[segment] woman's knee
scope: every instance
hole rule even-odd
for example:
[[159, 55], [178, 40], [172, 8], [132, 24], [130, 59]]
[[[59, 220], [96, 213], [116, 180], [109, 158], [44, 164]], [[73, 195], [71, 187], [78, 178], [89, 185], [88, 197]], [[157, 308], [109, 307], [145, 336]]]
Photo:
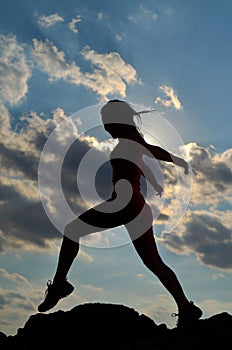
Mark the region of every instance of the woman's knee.
[[78, 242], [80, 238], [92, 233], [96, 232], [96, 228], [93, 226], [83, 221], [81, 217], [77, 217], [76, 219], [67, 224], [64, 231], [64, 235], [74, 241]]
[[64, 230], [64, 236], [65, 236], [70, 239], [74, 241], [78, 242], [81, 237], [81, 231], [76, 222], [76, 220], [73, 221], [67, 224]]

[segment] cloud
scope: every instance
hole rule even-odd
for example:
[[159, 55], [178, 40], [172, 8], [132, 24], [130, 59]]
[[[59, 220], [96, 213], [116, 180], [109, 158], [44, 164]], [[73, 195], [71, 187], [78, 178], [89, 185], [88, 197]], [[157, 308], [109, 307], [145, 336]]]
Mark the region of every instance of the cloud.
[[223, 312], [226, 312], [230, 314], [232, 313], [232, 303], [230, 302], [212, 299], [206, 299], [200, 303], [200, 307], [204, 310], [204, 315], [205, 317], [209, 317], [216, 314]]
[[157, 20], [158, 16], [155, 12], [146, 8], [145, 8], [143, 4], [140, 4], [139, 9], [136, 13], [133, 14], [128, 16], [128, 20], [135, 24], [141, 24], [141, 23], [145, 26], [150, 26], [153, 22]]
[[23, 276], [17, 273], [11, 273], [13, 274], [8, 273], [5, 269], [0, 269], [0, 276], [1, 276], [6, 279], [10, 281], [15, 282], [23, 283], [29, 285], [30, 285], [29, 281]]
[[82, 250], [84, 249], [80, 250], [78, 254], [78, 258], [79, 258], [88, 262], [93, 262], [93, 257], [89, 254], [84, 251]]
[[[30, 250], [43, 250], [48, 249], [56, 251], [55, 241], [61, 239], [61, 234], [57, 231], [48, 218], [41, 203], [37, 180], [38, 180], [38, 167], [42, 150], [46, 141], [53, 130], [63, 121], [67, 119], [67, 117], [62, 109], [58, 108], [52, 112], [51, 117], [45, 120], [33, 112], [26, 116], [22, 117], [24, 127], [19, 134], [12, 130], [8, 119], [3, 120], [4, 133], [1, 134], [0, 149], [1, 172], [0, 179], [0, 214], [1, 218], [0, 241], [0, 252], [4, 252], [10, 249], [19, 251]], [[61, 145], [67, 143], [70, 136], [76, 140], [70, 148], [65, 157], [61, 175], [63, 188], [63, 192], [68, 203], [76, 214], [83, 212], [87, 206], [80, 196], [77, 187], [77, 172], [78, 166], [84, 155], [98, 143], [94, 138], [89, 136], [78, 138], [78, 132], [76, 126], [70, 122], [69, 127], [62, 135], [57, 135], [57, 145]], [[54, 178], [50, 176], [49, 189], [50, 193], [49, 206], [56, 212], [57, 199]], [[95, 153], [96, 161], [101, 161], [104, 151], [96, 149]], [[88, 254], [82, 253], [82, 258], [91, 262], [91, 258]], [[57, 158], [53, 157], [49, 161], [52, 167]], [[102, 188], [106, 186], [104, 182], [100, 182], [97, 187]], [[87, 173], [90, 169], [86, 167], [86, 172], [83, 176], [87, 179]], [[4, 114], [9, 117], [7, 110], [3, 109]], [[91, 203], [91, 192], [89, 192], [89, 200]], [[77, 126], [81, 122], [77, 120]]]
[[212, 280], [217, 281], [219, 279], [227, 279], [227, 277], [222, 273], [214, 273], [212, 276]]
[[198, 211], [197, 210], [188, 213], [184, 220], [179, 226], [178, 230], [170, 233], [163, 232], [162, 234], [161, 241], [172, 251], [178, 254], [187, 255], [193, 253], [197, 256], [198, 260], [204, 265], [226, 270], [232, 270], [231, 250], [232, 248], [232, 226], [229, 220], [229, 212], [215, 212], [211, 213], [203, 211]]
[[144, 278], [145, 276], [145, 275], [141, 273], [137, 273], [136, 276], [138, 278]]
[[[6, 118], [0, 118], [4, 131], [1, 135], [0, 148], [1, 171], [0, 182], [1, 197], [0, 202], [1, 227], [0, 236], [0, 251], [4, 252], [9, 249], [18, 251], [31, 250], [58, 250], [54, 243], [62, 237], [48, 219], [41, 203], [37, 184], [38, 174], [38, 166], [42, 150], [46, 141], [53, 130], [68, 117], [60, 107], [52, 112], [50, 118], [44, 119], [33, 112], [22, 118], [24, 127], [19, 134], [11, 129], [7, 108], [2, 108], [2, 114]], [[232, 205], [231, 195], [232, 191], [232, 150], [227, 150], [222, 153], [217, 153], [216, 149], [203, 147], [193, 143], [186, 145], [193, 166], [197, 173], [193, 178], [192, 195], [189, 207], [191, 211], [171, 234], [163, 233], [159, 239], [170, 249], [178, 254], [187, 254], [194, 253], [202, 264], [228, 270], [232, 268], [231, 255], [231, 235], [230, 212]], [[103, 162], [106, 157], [104, 148], [98, 147], [98, 140], [91, 136], [78, 137], [78, 126], [70, 123], [70, 127], [61, 135], [57, 135], [58, 146], [66, 143], [70, 136], [74, 136], [76, 140], [69, 149], [63, 162], [62, 175], [62, 186], [64, 195], [72, 210], [77, 214], [83, 212], [87, 206], [81, 197], [77, 187], [77, 170], [80, 163], [89, 150], [94, 151], [94, 164], [105, 164], [100, 177], [96, 177], [97, 192], [105, 198], [110, 195], [111, 185], [111, 167]], [[164, 210], [160, 216], [161, 223], [171, 219], [172, 196], [175, 197], [176, 185], [174, 166], [170, 171], [164, 166], [166, 194], [168, 205], [164, 206]], [[89, 203], [93, 203], [95, 199], [89, 187], [89, 175], [92, 171], [91, 164], [84, 167], [83, 180], [85, 192]], [[50, 176], [49, 189], [51, 195], [48, 203], [55, 213], [57, 201], [53, 175]], [[52, 167], [57, 158], [50, 156], [49, 162]], [[83, 254], [82, 258], [91, 262], [91, 256]], [[97, 235], [94, 239], [98, 239]]]
[[125, 98], [126, 94], [126, 83], [129, 84], [138, 83], [137, 74], [135, 69], [129, 64], [125, 62], [117, 52], [113, 52], [106, 54], [100, 54], [86, 47], [82, 52], [83, 57], [97, 67], [92, 73], [86, 73], [85, 76], [87, 80], [87, 84], [92, 90], [96, 92], [100, 95], [104, 97], [108, 95], [118, 94]]
[[64, 22], [64, 20], [62, 16], [61, 16], [57, 13], [49, 15], [48, 16], [44, 15], [39, 17], [38, 19], [38, 23], [40, 26], [48, 28], [49, 27], [56, 25], [58, 23]]
[[3, 103], [8, 103], [13, 106], [17, 104], [22, 101], [25, 97], [28, 91], [28, 81], [31, 76], [31, 69], [27, 60], [26, 54], [23, 45], [19, 44], [17, 40], [16, 36], [11, 35], [7, 36], [0, 34], [0, 45], [1, 49], [0, 56], [0, 101]]
[[93, 292], [102, 293], [104, 291], [103, 288], [94, 286], [90, 284], [86, 284], [88, 285], [82, 285], [81, 288], [83, 288], [83, 289], [92, 293]]
[[7, 301], [5, 297], [1, 295], [0, 296], [0, 310], [4, 308], [4, 307], [7, 303]]
[[12, 289], [12, 290], [0, 288], [0, 319], [1, 329], [4, 333], [12, 335], [16, 333], [17, 329], [22, 326], [22, 325], [35, 310], [35, 306], [39, 304], [43, 291], [32, 285], [31, 284], [29, 289], [27, 285], [26, 287], [22, 284], [16, 283]]
[[170, 317], [170, 313], [174, 312], [176, 311], [176, 307], [171, 297], [168, 296], [163, 294], [157, 294], [154, 298], [149, 300], [147, 297], [147, 305], [143, 307], [140, 311], [142, 313], [146, 315], [154, 320], [156, 324], [160, 324], [163, 323], [167, 324], [167, 326], [171, 328], [175, 327], [175, 324], [176, 320]]
[[50, 81], [61, 79], [73, 84], [82, 85], [95, 92], [105, 100], [107, 100], [109, 95], [118, 94], [125, 98], [126, 94], [126, 84], [133, 84], [138, 82], [136, 71], [131, 65], [125, 62], [117, 52], [113, 52], [104, 54], [100, 54], [86, 46], [81, 52], [81, 54], [85, 60], [90, 62], [96, 68], [91, 72], [82, 72], [80, 67], [74, 62], [67, 63], [66, 61], [64, 52], [57, 50], [59, 49], [48, 40], [44, 42], [33, 39], [34, 49], [32, 53], [35, 62], [41, 71], [47, 72]]
[[9, 130], [11, 127], [10, 115], [7, 108], [2, 104], [0, 104], [0, 135], [4, 136]]
[[124, 34], [117, 34], [116, 32], [115, 37], [116, 41], [118, 41], [118, 42], [124, 39]]
[[81, 22], [81, 17], [79, 14], [77, 17], [72, 19], [70, 23], [68, 25], [70, 29], [71, 30], [75, 33], [78, 33], [79, 31], [76, 26], [77, 24]]
[[[55, 25], [59, 23], [63, 23], [64, 22], [64, 18], [57, 13], [52, 14], [47, 16], [45, 15], [39, 17], [38, 20], [38, 24], [43, 27], [47, 28]], [[78, 30], [76, 25], [81, 22], [81, 17], [82, 16], [78, 15], [76, 17], [71, 20], [68, 24], [69, 29], [75, 33], [78, 33]]]
[[97, 14], [97, 18], [99, 21], [103, 20], [104, 16], [103, 12], [101, 11]]
[[[5, 334], [12, 335], [16, 334], [18, 329], [24, 324], [32, 314], [37, 312], [37, 306], [41, 303], [44, 298], [44, 288], [41, 288], [34, 284], [31, 285], [29, 289], [28, 287], [25, 288], [17, 283], [12, 290], [6, 288], [0, 287], [0, 323], [1, 329]], [[70, 297], [61, 301], [58, 305], [54, 307], [53, 311], [59, 311], [61, 308], [65, 310], [69, 310], [75, 305], [83, 303], [89, 300], [87, 300], [74, 293]], [[85, 292], [87, 289], [84, 289]]]
[[61, 237], [59, 234], [49, 222], [41, 204], [39, 195], [37, 182], [39, 161], [42, 148], [48, 136], [56, 124], [55, 119], [43, 120], [33, 113], [27, 120], [28, 125], [26, 129], [20, 133], [17, 133], [10, 128], [9, 123], [5, 124], [5, 133], [1, 136], [0, 147], [1, 173], [0, 180], [1, 196], [0, 200], [1, 206], [0, 205], [1, 218], [0, 243], [1, 251], [3, 252], [8, 249], [21, 250], [46, 249], [51, 247], [47, 240]]
[[47, 73], [49, 76], [50, 81], [54, 80], [62, 79], [71, 82], [75, 80], [77, 84], [80, 84], [82, 75], [80, 71], [80, 68], [76, 66], [74, 62], [68, 64], [65, 60], [65, 53], [56, 49], [58, 48], [51, 43], [47, 38], [45, 42], [38, 41], [37, 39], [33, 39], [34, 49], [32, 53], [33, 57], [39, 68], [41, 70]]
[[231, 193], [232, 191], [232, 149], [229, 149], [222, 153], [218, 153], [211, 147], [203, 147], [195, 143], [189, 143], [186, 147], [190, 157], [193, 169], [196, 171], [197, 175], [193, 177], [192, 201], [195, 206], [200, 205], [205, 205], [212, 206], [216, 208], [226, 202], [232, 203]]
[[[217, 153], [216, 149], [211, 147], [203, 147], [194, 143], [186, 145], [192, 165], [198, 175], [192, 176], [192, 187], [191, 198], [188, 211], [182, 220], [172, 232], [163, 232], [160, 241], [166, 245], [171, 250], [178, 254], [195, 254], [201, 263], [208, 266], [226, 270], [232, 270], [231, 250], [232, 246], [232, 228], [230, 215], [232, 207], [232, 150], [229, 149], [221, 153]], [[175, 202], [175, 194], [171, 188], [176, 186], [172, 179], [173, 174], [165, 169], [165, 180], [168, 185], [166, 189], [165, 197], [169, 199], [168, 204], [164, 209], [162, 213], [168, 215], [169, 223], [175, 222], [176, 217], [172, 215], [174, 206], [177, 213], [181, 210], [181, 204], [178, 211], [178, 203]], [[169, 184], [169, 178], [170, 176], [172, 185]]]
[[163, 99], [165, 98], [158, 97], [155, 99], [155, 103], [159, 103], [164, 106], [169, 108], [173, 107], [174, 109], [179, 110], [183, 109], [183, 108], [182, 104], [178, 97], [173, 88], [166, 85], [163, 85], [158, 88], [169, 98], [167, 99]]

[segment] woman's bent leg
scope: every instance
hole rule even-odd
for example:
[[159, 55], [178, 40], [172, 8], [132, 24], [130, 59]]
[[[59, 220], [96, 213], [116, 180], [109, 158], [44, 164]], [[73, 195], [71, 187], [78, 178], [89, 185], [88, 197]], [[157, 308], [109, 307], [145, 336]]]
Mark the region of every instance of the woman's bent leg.
[[49, 310], [55, 306], [59, 301], [61, 299], [69, 295], [73, 292], [74, 288], [66, 279], [69, 270], [79, 250], [79, 238], [91, 233], [109, 228], [120, 224], [120, 217], [114, 215], [106, 214], [102, 211], [95, 210], [97, 209], [102, 209], [101, 205], [87, 211], [79, 216], [65, 227], [64, 236], [59, 255], [57, 268], [52, 284], [49, 280], [46, 296], [43, 302], [38, 307], [38, 312], [44, 312]]
[[88, 210], [67, 225], [65, 228], [63, 240], [59, 254], [57, 270], [56, 271], [53, 282], [56, 285], [62, 284], [66, 278], [72, 264], [79, 251], [79, 242], [80, 238], [89, 234], [102, 231], [112, 227], [115, 227], [123, 223], [121, 221], [120, 215], [115, 214], [112, 209], [112, 213], [108, 212], [104, 212], [105, 209], [109, 209], [111, 205], [114, 205], [112, 201], [108, 201], [100, 204], [95, 207]]

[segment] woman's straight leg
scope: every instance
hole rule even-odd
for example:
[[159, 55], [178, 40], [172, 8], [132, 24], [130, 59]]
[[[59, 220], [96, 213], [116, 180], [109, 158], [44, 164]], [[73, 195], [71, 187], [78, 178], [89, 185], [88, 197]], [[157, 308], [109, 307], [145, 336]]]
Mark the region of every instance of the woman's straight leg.
[[[152, 228], [151, 228], [141, 236], [133, 241], [132, 242], [137, 252], [144, 263], [147, 267], [149, 269], [157, 276], [163, 285], [169, 292], [173, 297], [179, 309], [180, 310], [185, 308], [189, 303], [189, 302], [176, 275], [173, 270], [172, 270], [164, 263], [159, 254], [153, 234]], [[129, 232], [131, 236], [134, 234]]]

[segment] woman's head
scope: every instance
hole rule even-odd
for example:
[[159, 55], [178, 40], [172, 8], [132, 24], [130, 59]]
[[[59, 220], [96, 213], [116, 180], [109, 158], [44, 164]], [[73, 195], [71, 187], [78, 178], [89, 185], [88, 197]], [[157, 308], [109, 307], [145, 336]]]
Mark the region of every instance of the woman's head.
[[135, 134], [139, 135], [140, 134], [137, 128], [133, 118], [135, 116], [140, 116], [129, 104], [124, 101], [116, 100], [111, 100], [103, 106], [101, 110], [102, 121], [104, 125], [106, 131], [107, 131], [111, 134], [113, 138], [122, 137], [130, 137], [131, 134]]

